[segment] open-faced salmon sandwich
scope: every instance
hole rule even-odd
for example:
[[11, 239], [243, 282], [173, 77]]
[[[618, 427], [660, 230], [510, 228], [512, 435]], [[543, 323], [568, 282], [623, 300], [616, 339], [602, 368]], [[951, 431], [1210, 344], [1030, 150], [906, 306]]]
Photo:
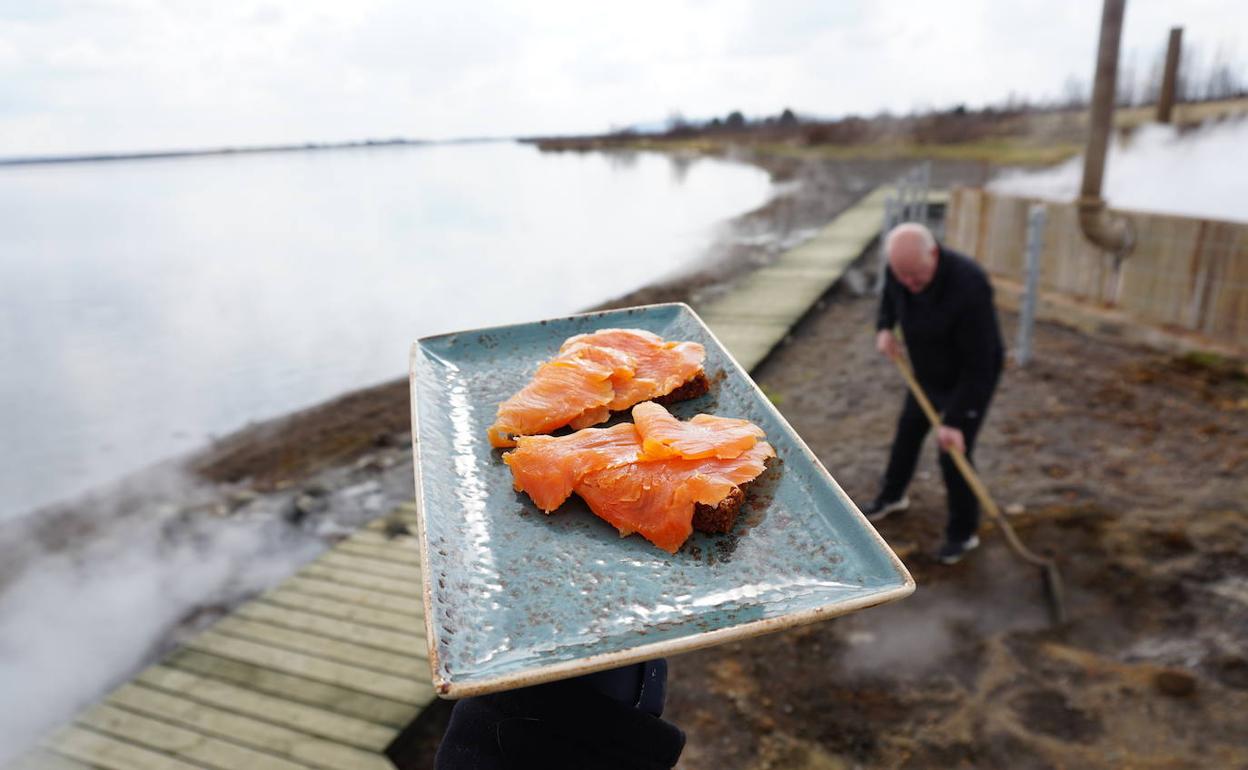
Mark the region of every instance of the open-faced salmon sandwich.
[[757, 478], [775, 453], [760, 428], [749, 421], [701, 414], [683, 423], [656, 402], [642, 402], [632, 409], [633, 422], [606, 428], [586, 428], [565, 436], [534, 435], [517, 438], [517, 448], [503, 456], [513, 475], [515, 489], [527, 493], [539, 508], [551, 514], [575, 492], [596, 515], [613, 525], [623, 537], [636, 532], [663, 550], [675, 553], [694, 531], [726, 532], [732, 529], [744, 499], [743, 488]]
[[696, 342], [667, 341], [652, 332], [635, 329], [607, 329], [592, 333], [574, 336], [564, 342], [555, 358], [540, 365], [531, 381], [521, 390], [499, 405], [495, 422], [488, 429], [489, 440], [494, 447], [515, 447], [517, 437], [546, 434], [566, 426], [579, 430], [607, 421], [612, 412], [626, 410], [639, 403], [652, 400], [668, 403], [694, 398], [708, 392], [710, 384], [703, 369], [704, 347]]

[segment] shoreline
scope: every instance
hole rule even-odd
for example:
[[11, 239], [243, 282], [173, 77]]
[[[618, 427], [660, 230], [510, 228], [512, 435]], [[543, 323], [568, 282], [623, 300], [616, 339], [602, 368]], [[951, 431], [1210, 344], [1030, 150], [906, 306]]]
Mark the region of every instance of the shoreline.
[[[0, 595], [38, 555], [72, 552], [127, 521], [167, 517], [182, 521], [204, 515], [226, 518], [251, 514], [279, 516], [306, 528], [308, 517], [333, 529], [363, 524], [361, 517], [337, 510], [332, 499], [326, 504], [309, 505], [300, 488], [317, 489], [346, 481], [322, 478], [356, 466], [384, 470], [407, 462], [393, 452], [410, 451], [408, 386], [405, 374], [395, 379], [344, 393], [307, 408], [252, 423], [188, 453], [153, 464], [79, 496], [22, 513], [0, 524]], [[761, 206], [725, 221], [716, 236], [689, 265], [669, 277], [582, 310], [587, 312], [644, 304], [679, 301], [697, 305], [810, 236], [834, 216], [875, 187], [896, 178], [911, 165], [907, 161], [828, 161], [780, 157], [746, 151], [715, 157], [752, 165], [769, 173], [775, 192]], [[983, 179], [988, 172], [981, 163], [938, 163], [936, 175], [958, 180]], [[386, 501], [396, 506], [412, 495], [410, 473], [406, 472], [407, 493]], [[702, 156], [684, 155], [690, 164]], [[101, 508], [114, 513], [101, 517]]]
[[[326, 526], [332, 531], [364, 523], [362, 518], [319, 491], [351, 482], [341, 471], [359, 465], [378, 477], [394, 466], [406, 467], [409, 463], [394, 454], [410, 450], [407, 378], [399, 372], [393, 380], [345, 392], [313, 406], [252, 423], [185, 454], [166, 459], [71, 498], [26, 511], [0, 523], [0, 595], [41, 557], [79, 551], [136, 521], [167, 520], [170, 531], [190, 530], [190, 520], [260, 516], [289, 521], [295, 530]], [[802, 164], [773, 158], [734, 158], [763, 169], [771, 175], [774, 192], [760, 207], [723, 222], [719, 233], [689, 265], [672, 276], [583, 310], [590, 311], [652, 302], [689, 301], [767, 260], [803, 227], [812, 228], [824, 221], [826, 185], [818, 184], [819, 173], [801, 172]], [[407, 492], [386, 498], [395, 505], [411, 497], [410, 469], [405, 469]], [[404, 485], [402, 475], [383, 484], [388, 488]], [[213, 154], [214, 150], [186, 154]]]
[[444, 140], [428, 140], [398, 137], [389, 139], [369, 139], [338, 142], [313, 142], [233, 147], [229, 146], [198, 149], [178, 149], [108, 153], [88, 153], [0, 157], [0, 168], [25, 166], [172, 159], [253, 154], [307, 152], [394, 147], [421, 147], [435, 145], [469, 144], [519, 141], [508, 137], [491, 138], [487, 137]]

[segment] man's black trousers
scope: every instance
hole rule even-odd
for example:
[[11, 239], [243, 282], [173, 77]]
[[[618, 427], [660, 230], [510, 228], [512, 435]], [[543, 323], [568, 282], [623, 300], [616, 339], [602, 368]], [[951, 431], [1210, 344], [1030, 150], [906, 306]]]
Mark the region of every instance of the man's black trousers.
[[[930, 429], [930, 422], [913, 395], [907, 395], [898, 423], [881, 494], [881, 501], [897, 501], [903, 496], [913, 476], [924, 440]], [[947, 541], [959, 543], [965, 541], [977, 532], [980, 512], [978, 501], [949, 454], [940, 450], [939, 463], [947, 492], [949, 515], [946, 531]], [[967, 459], [971, 460], [977, 434], [986, 414], [986, 408], [973, 420], [969, 420], [962, 428], [965, 441]], [[948, 393], [928, 393], [938, 413], [942, 411], [948, 399]]]

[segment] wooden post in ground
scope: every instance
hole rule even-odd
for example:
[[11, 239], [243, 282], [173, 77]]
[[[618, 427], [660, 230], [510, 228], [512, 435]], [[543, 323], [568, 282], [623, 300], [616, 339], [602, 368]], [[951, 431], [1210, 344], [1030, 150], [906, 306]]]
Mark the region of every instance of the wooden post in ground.
[[1040, 255], [1043, 248], [1043, 238], [1047, 215], [1047, 207], [1043, 204], [1038, 203], [1032, 205], [1029, 210], [1026, 246], [1025, 271], [1025, 289], [1020, 309], [1018, 334], [1015, 359], [1019, 365], [1025, 365], [1031, 359], [1033, 332], [1038, 298], [1040, 271]]
[[1158, 123], [1170, 123], [1176, 96], [1181, 48], [1182, 27], [1173, 27], [1170, 31], [1164, 71], [1163, 81], [1158, 99], [1156, 119]]

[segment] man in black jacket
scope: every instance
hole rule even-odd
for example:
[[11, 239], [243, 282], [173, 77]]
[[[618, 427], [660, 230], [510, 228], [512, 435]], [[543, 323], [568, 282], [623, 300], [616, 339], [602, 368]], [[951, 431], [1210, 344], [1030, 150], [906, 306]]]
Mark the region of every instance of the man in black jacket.
[[[888, 233], [885, 246], [889, 264], [877, 322], [877, 350], [892, 358], [901, 354], [893, 330], [899, 322], [915, 375], [943, 419], [936, 438], [941, 449], [940, 465], [947, 492], [949, 513], [945, 542], [937, 556], [942, 563], [953, 564], [978, 545], [979, 503], [945, 449], [957, 446], [969, 458], [1003, 366], [1004, 350], [996, 315], [991, 284], [983, 270], [971, 259], [939, 246], [926, 227], [907, 222]], [[929, 429], [928, 420], [914, 397], [908, 395], [902, 410], [879, 497], [863, 511], [873, 523], [909, 506], [905, 491], [913, 475], [923, 441]]]

